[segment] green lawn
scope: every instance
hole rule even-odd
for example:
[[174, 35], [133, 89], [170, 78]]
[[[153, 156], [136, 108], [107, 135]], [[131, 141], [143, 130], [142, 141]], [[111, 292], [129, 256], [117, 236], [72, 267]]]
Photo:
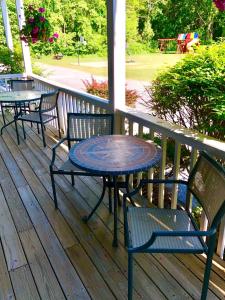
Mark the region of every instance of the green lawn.
[[[169, 65], [173, 65], [184, 56], [180, 54], [175, 54], [153, 53], [155, 54], [139, 55], [135, 55], [127, 57], [126, 70], [126, 75], [128, 79], [141, 80], [145, 81], [149, 81], [153, 79], [159, 69]], [[81, 57], [79, 66], [78, 64], [78, 58], [69, 56], [70, 57], [64, 57], [60, 60], [53, 59], [53, 56], [47, 56], [40, 59], [34, 59], [34, 62], [39, 62], [52, 65], [75, 69], [79, 71], [101, 76], [107, 76], [107, 66], [106, 59], [101, 57], [91, 56]]]

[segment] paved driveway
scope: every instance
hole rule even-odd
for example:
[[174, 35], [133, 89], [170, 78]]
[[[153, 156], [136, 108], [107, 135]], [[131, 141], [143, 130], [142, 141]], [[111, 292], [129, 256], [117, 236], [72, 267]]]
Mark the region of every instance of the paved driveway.
[[[90, 80], [92, 74], [87, 73], [74, 70], [74, 69], [55, 66], [39, 63], [40, 67], [44, 70], [44, 76], [47, 78], [74, 88], [80, 90], [85, 91], [85, 87], [82, 81], [86, 79]], [[127, 87], [130, 89], [135, 89], [139, 93], [140, 97], [146, 97], [145, 94], [145, 86], [149, 86], [150, 84], [151, 83], [145, 81], [131, 80], [127, 80]], [[99, 80], [105, 80], [108, 78], [100, 76], [95, 76], [93, 77]], [[139, 108], [143, 107], [139, 104], [137, 104], [138, 108]]]

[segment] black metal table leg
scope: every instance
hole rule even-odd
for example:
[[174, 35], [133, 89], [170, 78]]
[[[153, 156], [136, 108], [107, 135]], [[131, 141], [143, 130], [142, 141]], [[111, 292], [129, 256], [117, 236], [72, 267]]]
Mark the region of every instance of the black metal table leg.
[[[0, 133], [2, 136], [3, 129], [4, 129], [10, 125], [14, 123], [15, 125], [16, 130], [17, 128], [16, 132], [17, 136], [17, 141], [19, 145], [19, 141], [18, 132], [17, 125], [16, 121], [19, 115], [20, 115], [20, 111], [18, 111], [18, 106], [16, 102], [15, 104], [15, 114], [12, 121], [11, 121], [6, 124], [3, 124], [5, 125], [1, 127]], [[20, 108], [20, 105], [19, 106]]]
[[91, 212], [88, 216], [84, 216], [82, 219], [83, 221], [87, 223], [90, 219], [101, 203], [103, 201], [107, 185], [106, 178], [107, 177], [103, 177], [103, 188], [102, 193], [97, 203]]
[[17, 123], [18, 116], [21, 114], [21, 104], [18, 105], [16, 102], [15, 111], [14, 120], [15, 124], [17, 139], [18, 146], [20, 144], [19, 135]]
[[0, 132], [2, 136], [2, 133], [3, 129], [15, 122], [13, 119], [11, 122], [10, 120], [10, 122], [6, 124], [1, 127], [1, 131]]

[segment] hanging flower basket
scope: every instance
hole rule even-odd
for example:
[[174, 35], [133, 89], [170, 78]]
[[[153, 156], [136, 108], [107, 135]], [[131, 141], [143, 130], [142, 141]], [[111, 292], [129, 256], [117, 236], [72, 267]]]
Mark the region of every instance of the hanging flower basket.
[[225, 0], [213, 0], [213, 1], [218, 9], [221, 11], [225, 11]]
[[45, 8], [43, 7], [35, 8], [35, 6], [31, 5], [30, 4], [26, 10], [25, 8], [25, 24], [20, 32], [20, 38], [21, 40], [26, 42], [27, 43], [48, 42], [52, 43], [59, 37], [58, 33], [56, 33], [52, 34], [53, 30], [52, 31], [52, 27], [49, 22], [45, 17]]

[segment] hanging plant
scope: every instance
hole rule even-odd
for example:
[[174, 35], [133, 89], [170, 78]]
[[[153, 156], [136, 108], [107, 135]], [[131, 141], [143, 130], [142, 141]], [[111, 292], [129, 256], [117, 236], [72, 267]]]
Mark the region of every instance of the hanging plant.
[[52, 43], [59, 37], [58, 33], [56, 33], [52, 34], [53, 30], [51, 25], [45, 16], [45, 8], [43, 7], [35, 8], [35, 6], [33, 5], [29, 5], [25, 11], [25, 23], [21, 31], [20, 32], [20, 38], [21, 40], [26, 42], [27, 43], [48, 42]]
[[218, 9], [221, 11], [225, 11], [225, 0], [213, 0], [213, 1]]

